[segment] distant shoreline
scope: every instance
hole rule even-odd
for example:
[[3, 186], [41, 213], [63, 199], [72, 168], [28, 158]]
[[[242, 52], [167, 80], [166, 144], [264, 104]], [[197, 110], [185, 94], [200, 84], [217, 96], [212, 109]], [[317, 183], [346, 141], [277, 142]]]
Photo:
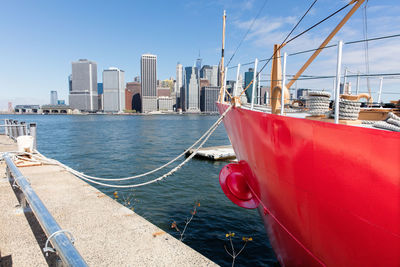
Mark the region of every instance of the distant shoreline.
[[189, 113], [185, 112], [181, 113], [172, 112], [168, 112], [162, 113], [164, 112], [156, 113], [114, 113], [116, 114], [108, 113], [91, 113], [71, 114], [63, 114], [57, 113], [59, 114], [49, 113], [50, 114], [42, 113], [16, 113], [4, 112], [0, 112], [0, 115], [44, 115], [55, 116], [59, 115], [68, 116], [77, 116], [96, 115], [117, 116], [142, 116], [163, 115], [219, 115], [219, 113], [204, 113], [206, 112], [193, 113], [189, 112]]

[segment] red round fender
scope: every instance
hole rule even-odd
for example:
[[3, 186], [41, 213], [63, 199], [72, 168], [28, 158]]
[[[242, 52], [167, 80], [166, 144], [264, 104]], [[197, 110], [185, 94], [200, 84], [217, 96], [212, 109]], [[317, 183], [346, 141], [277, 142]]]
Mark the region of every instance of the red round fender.
[[227, 165], [222, 168], [219, 175], [219, 179], [221, 187], [226, 196], [234, 203], [239, 206], [243, 208], [252, 209], [256, 208], [259, 204], [259, 200], [256, 198], [248, 185], [247, 180], [249, 175], [244, 165], [237, 163], [233, 163]]

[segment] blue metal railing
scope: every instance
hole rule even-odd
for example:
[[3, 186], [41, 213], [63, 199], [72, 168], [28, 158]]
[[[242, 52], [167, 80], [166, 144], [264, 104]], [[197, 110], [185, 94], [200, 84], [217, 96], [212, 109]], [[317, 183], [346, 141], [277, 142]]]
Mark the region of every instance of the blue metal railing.
[[[69, 231], [62, 230], [58, 224], [30, 185], [30, 184], [15, 165], [7, 153], [3, 155], [3, 157], [7, 165], [7, 178], [13, 177], [16, 184], [23, 193], [26, 200], [41, 226], [52, 245], [57, 252], [61, 260], [65, 266], [87, 266], [85, 261], [76, 249], [71, 241], [65, 233]], [[47, 241], [44, 251], [52, 251], [51, 249], [47, 248]]]

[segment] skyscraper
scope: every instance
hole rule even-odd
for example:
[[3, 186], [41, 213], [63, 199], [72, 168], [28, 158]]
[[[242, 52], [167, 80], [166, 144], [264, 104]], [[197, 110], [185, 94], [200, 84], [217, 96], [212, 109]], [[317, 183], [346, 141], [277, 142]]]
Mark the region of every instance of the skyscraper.
[[183, 85], [183, 65], [178, 63], [176, 67], [176, 81], [175, 92], [180, 92], [180, 89]]
[[219, 93], [220, 88], [215, 86], [206, 86], [201, 88], [200, 107], [200, 108], [202, 112], [211, 113], [218, 113], [218, 109], [216, 103], [218, 99]]
[[97, 65], [94, 61], [89, 61], [86, 59], [79, 59], [81, 60], [72, 63], [72, 73], [70, 81], [70, 86], [69, 103], [72, 109], [78, 109], [84, 111], [98, 111], [97, 90]]
[[125, 90], [124, 71], [117, 68], [112, 67], [107, 70], [103, 70], [103, 99], [104, 103], [103, 110], [106, 112], [122, 112], [125, 108]]
[[[244, 88], [246, 88], [253, 79], [254, 75], [254, 69], [252, 68], [248, 68], [250, 69], [246, 72], [245, 73], [245, 81]], [[252, 92], [253, 88], [253, 82], [245, 92], [248, 104], [249, 103], [251, 103]], [[256, 104], [257, 102], [257, 82], [255, 82], [254, 100]]]
[[200, 74], [200, 78], [204, 78], [208, 80], [210, 82], [210, 86], [218, 86], [218, 66], [214, 65], [213, 66], [205, 65], [201, 68]]
[[199, 96], [199, 92], [198, 71], [196, 67], [185, 67], [185, 110], [191, 112], [198, 112], [200, 111], [199, 100], [200, 94]]
[[57, 91], [51, 91], [50, 94], [50, 105], [57, 105], [58, 96], [57, 95]]
[[157, 93], [156, 89], [157, 83], [157, 55], [145, 54], [141, 56], [141, 85], [142, 107], [142, 112], [149, 112], [157, 110]]
[[199, 55], [197, 59], [196, 60], [196, 66], [195, 66], [197, 69], [197, 73], [198, 71], [197, 75], [199, 76], [200, 75], [199, 71], [200, 72], [202, 65], [202, 58], [200, 56], [200, 52], [199, 50]]

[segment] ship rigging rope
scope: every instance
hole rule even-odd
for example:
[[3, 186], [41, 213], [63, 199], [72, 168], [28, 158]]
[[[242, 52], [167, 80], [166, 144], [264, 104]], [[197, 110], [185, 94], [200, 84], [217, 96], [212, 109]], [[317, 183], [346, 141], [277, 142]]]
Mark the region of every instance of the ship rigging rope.
[[[151, 171], [138, 175], [128, 177], [120, 178], [105, 178], [90, 176], [76, 170], [56, 160], [47, 158], [39, 153], [38, 154], [26, 153], [23, 154], [28, 154], [32, 157], [31, 161], [36, 162], [40, 162], [48, 164], [57, 165], [63, 168], [69, 172], [82, 179], [92, 183], [107, 187], [118, 188], [131, 188], [138, 187], [154, 183], [160, 181], [176, 172], [182, 167], [191, 159], [196, 155], [198, 151], [206, 142], [212, 134], [218, 127], [222, 122], [223, 119], [233, 106], [230, 105], [213, 125], [191, 146], [182, 153], [167, 163]], [[182, 162], [172, 169], [166, 173], [158, 177], [143, 183], [135, 184], [120, 185], [112, 184], [108, 184], [96, 181], [96, 180], [107, 181], [118, 181], [129, 180], [141, 177], [146, 176], [164, 168], [171, 164], [180, 158], [184, 155], [197, 144], [200, 142], [202, 141], [198, 147]], [[18, 155], [15, 157], [19, 157]]]
[[[346, 8], [351, 4], [349, 3], [347, 4], [333, 13], [302, 32], [298, 34], [292, 38], [287, 41], [287, 40], [303, 19], [308, 13], [314, 4], [315, 4], [316, 0], [315, 0], [309, 8], [302, 17], [285, 38], [279, 46], [278, 48], [267, 61], [262, 67], [255, 77], [256, 80], [262, 71], [268, 64], [276, 55], [277, 51], [278, 51], [284, 46], [282, 45], [286, 45], [299, 37], [317, 26], [328, 19], [337, 14]], [[254, 81], [254, 78], [243, 90], [240, 95], [243, 95], [247, 89], [251, 86]]]
[[[390, 35], [377, 37], [366, 39], [357, 40], [353, 41], [345, 42], [344, 45], [354, 44], [367, 42], [380, 40], [394, 38], [400, 37], [400, 34], [393, 34], [395, 35]], [[322, 50], [335, 47], [337, 46], [337, 44], [334, 44], [326, 46], [323, 48], [317, 48], [295, 52], [288, 54], [288, 57], [306, 53], [313, 52], [318, 50]], [[240, 65], [243, 66], [254, 64], [254, 61], [242, 64]], [[262, 59], [258, 61], [261, 62], [263, 62], [269, 60], [267, 59]], [[231, 66], [233, 67], [229, 67], [229, 69], [233, 69], [238, 67], [236, 66]]]
[[254, 25], [256, 21], [266, 5], [268, 1], [269, 0], [265, 0], [263, 5], [262, 6], [259, 10], [258, 14], [254, 18], [247, 31], [239, 43], [234, 52], [230, 58], [226, 66], [227, 67], [228, 67], [233, 58], [236, 54], [241, 45], [247, 36]]

